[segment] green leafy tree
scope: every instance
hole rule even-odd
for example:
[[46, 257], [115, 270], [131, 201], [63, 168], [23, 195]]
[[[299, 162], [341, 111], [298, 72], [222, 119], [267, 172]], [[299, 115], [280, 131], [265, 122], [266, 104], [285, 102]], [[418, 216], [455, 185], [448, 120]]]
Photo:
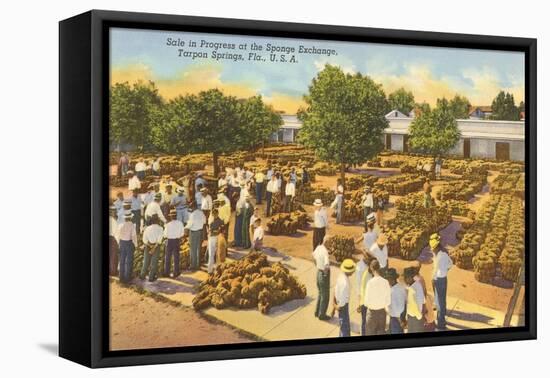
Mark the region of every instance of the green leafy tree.
[[501, 91], [495, 98], [492, 103], [492, 114], [489, 118], [496, 120], [505, 120], [516, 121], [520, 120], [520, 110], [515, 104], [513, 95], [507, 92]]
[[339, 164], [342, 182], [345, 182], [345, 173], [347, 166], [354, 164], [361, 164], [370, 159], [380, 152], [383, 147], [382, 137], [383, 131], [388, 125], [385, 115], [388, 104], [381, 86], [368, 77], [360, 74], [346, 74], [337, 66], [328, 65], [312, 80], [308, 94], [303, 97], [307, 107], [299, 112], [298, 116], [303, 124], [297, 139], [306, 146], [314, 150], [318, 157], [325, 161]]
[[169, 153], [183, 154], [194, 153], [212, 153], [214, 175], [218, 174], [219, 166], [218, 161], [219, 155], [253, 147], [266, 140], [282, 123], [282, 119], [272, 108], [265, 105], [260, 96], [253, 97], [249, 99], [240, 100], [232, 96], [227, 96], [217, 89], [201, 92], [197, 95], [180, 96], [168, 103], [165, 111], [157, 113], [155, 124], [153, 128], [153, 140], [156, 147], [162, 151]]
[[420, 103], [416, 103], [415, 106], [415, 117], [417, 117], [421, 115], [423, 113], [431, 111], [431, 108], [429, 104], [430, 103], [424, 102]]
[[153, 82], [144, 82], [140, 81], [131, 85], [127, 82], [123, 83], [118, 83], [112, 86], [110, 92], [110, 120], [109, 137], [112, 145], [130, 144], [140, 151], [149, 149], [151, 146], [151, 131], [154, 114], [160, 110], [163, 105], [163, 101], [156, 88]]
[[400, 88], [388, 96], [388, 100], [391, 110], [398, 110], [406, 115], [408, 115], [415, 107], [415, 102], [413, 93], [404, 89], [405, 88]]
[[449, 106], [451, 111], [456, 119], [468, 119], [471, 106], [469, 101], [466, 97], [456, 94], [449, 102]]
[[521, 112], [525, 112], [525, 105], [524, 101], [521, 101], [519, 105], [519, 111]]
[[412, 149], [417, 152], [434, 155], [440, 155], [447, 152], [456, 145], [460, 138], [460, 133], [456, 119], [451, 108], [448, 100], [444, 99], [438, 99], [436, 109], [426, 112], [424, 112], [412, 122], [409, 128], [409, 142]]

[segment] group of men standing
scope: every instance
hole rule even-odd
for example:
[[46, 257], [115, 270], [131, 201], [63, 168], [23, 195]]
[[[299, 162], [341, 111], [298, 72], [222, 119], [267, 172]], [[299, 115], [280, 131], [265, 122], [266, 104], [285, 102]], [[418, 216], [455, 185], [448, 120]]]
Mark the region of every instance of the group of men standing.
[[[430, 237], [429, 244], [434, 256], [433, 260], [432, 283], [435, 299], [435, 304], [427, 290], [424, 279], [420, 273], [420, 264], [405, 268], [402, 282], [396, 269], [388, 266], [387, 238], [380, 230], [376, 214], [372, 212], [366, 216], [365, 233], [355, 242], [362, 242], [363, 255], [357, 263], [352, 259], [345, 259], [340, 265], [340, 271], [334, 287], [331, 313], [327, 314], [330, 301], [330, 265], [329, 252], [325, 244], [328, 238], [326, 232], [328, 225], [327, 213], [320, 199], [314, 201], [313, 256], [316, 268], [316, 277], [318, 293], [315, 315], [319, 320], [329, 320], [337, 311], [339, 320], [341, 337], [347, 337], [351, 335], [349, 308], [352, 287], [350, 279], [355, 273], [355, 288], [358, 305], [356, 310], [361, 316], [361, 335], [395, 334], [405, 332], [421, 332], [435, 328], [442, 330], [446, 329], [446, 311], [447, 275], [452, 266], [452, 262], [446, 250], [442, 247], [440, 235], [435, 233]], [[433, 316], [434, 305], [437, 311], [437, 324]]]

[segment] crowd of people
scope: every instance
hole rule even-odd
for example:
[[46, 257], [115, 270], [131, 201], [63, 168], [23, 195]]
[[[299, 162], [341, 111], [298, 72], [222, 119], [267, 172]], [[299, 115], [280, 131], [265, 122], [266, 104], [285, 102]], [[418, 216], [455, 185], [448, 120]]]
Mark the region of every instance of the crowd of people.
[[[126, 198], [120, 191], [110, 208], [110, 275], [119, 275], [121, 282], [128, 283], [133, 279], [134, 253], [137, 248], [143, 248], [143, 259], [138, 279], [153, 281], [157, 280], [160, 252], [163, 247], [165, 252], [163, 276], [180, 276], [180, 255], [181, 243], [189, 241], [190, 270], [200, 270], [201, 261], [205, 261], [208, 273], [212, 273], [217, 263], [225, 261], [228, 245], [238, 249], [262, 250], [265, 230], [262, 224], [262, 216], [269, 217], [278, 211], [289, 212], [295, 208], [297, 186], [309, 184], [309, 174], [305, 168], [299, 176], [294, 167], [286, 175], [270, 166], [265, 170], [236, 167], [225, 167], [217, 178], [217, 182], [207, 181], [201, 172], [192, 173], [175, 180], [169, 175], [161, 175], [160, 159], [156, 159], [146, 162], [142, 159], [137, 161], [131, 171], [128, 155], [122, 154], [119, 164], [119, 173], [127, 176], [130, 196]], [[350, 313], [351, 277], [355, 274], [355, 289], [359, 305], [356, 310], [361, 316], [361, 335], [373, 335], [387, 333], [419, 332], [436, 329], [446, 329], [446, 306], [447, 274], [453, 263], [442, 246], [440, 236], [436, 233], [428, 240], [434, 255], [432, 283], [434, 295], [428, 292], [425, 281], [420, 274], [420, 263], [404, 269], [402, 280], [395, 268], [389, 267], [387, 238], [380, 230], [384, 202], [374, 196], [372, 188], [367, 186], [361, 199], [364, 215], [364, 233], [355, 241], [362, 244], [363, 256], [356, 264], [351, 258], [343, 261], [334, 287], [331, 312], [327, 313], [330, 303], [330, 267], [329, 252], [325, 245], [328, 237], [330, 209], [338, 225], [343, 222], [344, 184], [338, 179], [334, 189], [335, 199], [327, 209], [320, 198], [313, 201], [313, 259], [315, 264], [318, 293], [315, 315], [319, 320], [329, 320], [337, 311], [340, 325], [340, 337], [350, 336]], [[430, 206], [431, 185], [427, 179], [424, 188], [426, 206]], [[144, 192], [140, 184], [148, 174], [156, 178]], [[232, 240], [229, 244], [229, 228], [234, 218]], [[205, 258], [200, 259], [204, 242], [206, 246]], [[217, 193], [214, 200], [210, 191]], [[434, 314], [434, 305], [437, 311], [437, 320]], [[265, 203], [263, 214], [260, 206]]]

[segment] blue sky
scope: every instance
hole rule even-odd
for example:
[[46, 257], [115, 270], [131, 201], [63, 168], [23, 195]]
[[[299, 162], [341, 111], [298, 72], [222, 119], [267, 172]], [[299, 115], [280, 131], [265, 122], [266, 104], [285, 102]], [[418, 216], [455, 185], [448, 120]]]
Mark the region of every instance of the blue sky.
[[[216, 87], [228, 93], [241, 97], [260, 94], [278, 110], [293, 113], [302, 104], [301, 99], [312, 79], [326, 63], [336, 64], [347, 72], [360, 72], [368, 75], [382, 84], [387, 94], [401, 87], [413, 92], [418, 102], [426, 101], [432, 104], [440, 97], [450, 97], [457, 93], [468, 97], [473, 105], [488, 105], [500, 89], [512, 92], [517, 102], [524, 99], [524, 53], [497, 51], [425, 47], [280, 38], [124, 29], [111, 29], [111, 82], [151, 80], [156, 83], [161, 94], [166, 98]], [[220, 49], [219, 52], [243, 54], [245, 61], [217, 60], [211, 58], [212, 48], [182, 48], [189, 51], [204, 52], [210, 57], [206, 59], [193, 59], [178, 56], [178, 47], [167, 46], [167, 38], [180, 39], [186, 43], [190, 40], [216, 43], [253, 44], [291, 46], [297, 50], [300, 45], [322, 49], [335, 49], [338, 55], [331, 56], [308, 54], [296, 54], [297, 63], [270, 62], [266, 52], [261, 53], [266, 61], [248, 61], [248, 55], [251, 51]]]

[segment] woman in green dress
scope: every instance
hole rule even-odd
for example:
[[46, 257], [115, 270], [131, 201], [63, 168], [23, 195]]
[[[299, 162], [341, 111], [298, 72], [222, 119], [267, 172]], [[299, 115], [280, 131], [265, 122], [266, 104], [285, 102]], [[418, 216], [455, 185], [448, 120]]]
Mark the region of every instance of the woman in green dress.
[[245, 198], [245, 202], [241, 209], [242, 223], [241, 230], [242, 228], [241, 241], [241, 246], [246, 249], [248, 249], [251, 247], [250, 232], [250, 219], [253, 213], [254, 209], [250, 200], [250, 196], [247, 194]]

